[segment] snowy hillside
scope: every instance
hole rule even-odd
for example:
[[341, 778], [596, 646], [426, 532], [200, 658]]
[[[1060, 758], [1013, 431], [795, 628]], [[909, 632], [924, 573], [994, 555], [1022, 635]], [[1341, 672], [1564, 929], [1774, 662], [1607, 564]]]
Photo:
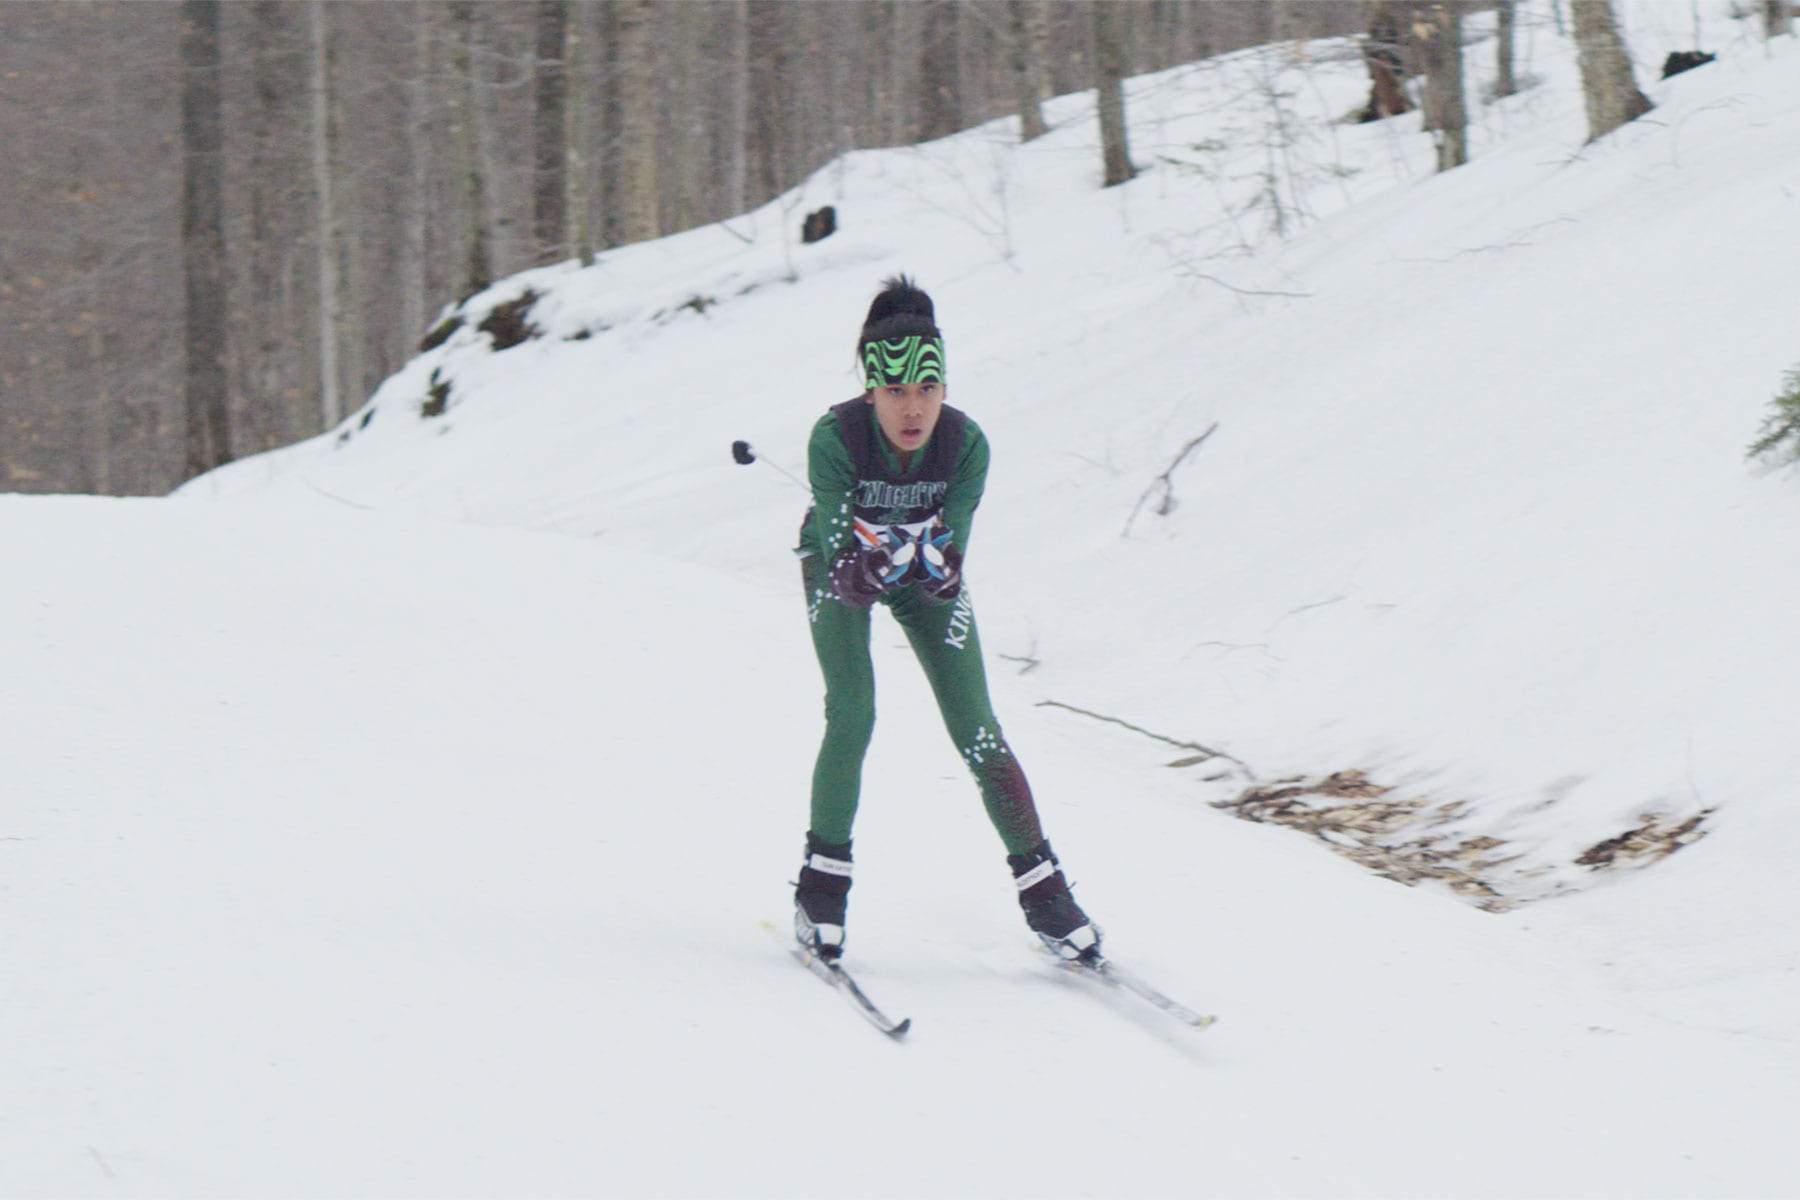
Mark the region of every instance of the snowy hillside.
[[[0, 590], [0, 646], [18, 684], [0, 738], [10, 800], [0, 811], [0, 1013], [12, 1062], [0, 1078], [0, 1195], [1781, 1195], [1800, 1189], [1789, 1133], [1800, 1113], [1796, 668], [1800, 483], [1743, 461], [1779, 378], [1800, 359], [1788, 297], [1800, 243], [1800, 46], [1764, 43], [1712, 2], [1621, 5], [1651, 115], [1588, 147], [1569, 44], [1532, 5], [1519, 64], [1537, 86], [1476, 112], [1469, 166], [1438, 176], [1416, 116], [1347, 126], [1367, 81], [1349, 44], [1261, 50], [1136, 80], [1128, 93], [1137, 181], [1101, 191], [1089, 96], [1055, 101], [1051, 136], [1020, 148], [1007, 121], [921, 148], [855, 153], [743, 220], [513, 278], [447, 315], [447, 333], [331, 435], [215, 472], [168, 501], [0, 498], [14, 588]], [[853, 390], [852, 339], [880, 278], [904, 269], [935, 294], [956, 403], [978, 418], [996, 447], [969, 568], [998, 708], [1081, 895], [1119, 957], [1222, 1021], [1197, 1037], [1046, 968], [1027, 946], [997, 843], [892, 623], [876, 640], [882, 711], [858, 833], [849, 958], [880, 1001], [917, 1026], [902, 1047], [877, 1037], [782, 953], [820, 693], [791, 556], [807, 428]], [[813, 247], [794, 244], [801, 214], [830, 202], [842, 231]], [[1655, 83], [1663, 53], [1696, 41], [1719, 61]], [[481, 326], [496, 309], [522, 315], [530, 336], [503, 350]], [[1482, 94], [1492, 44], [1469, 45], [1470, 97]]]

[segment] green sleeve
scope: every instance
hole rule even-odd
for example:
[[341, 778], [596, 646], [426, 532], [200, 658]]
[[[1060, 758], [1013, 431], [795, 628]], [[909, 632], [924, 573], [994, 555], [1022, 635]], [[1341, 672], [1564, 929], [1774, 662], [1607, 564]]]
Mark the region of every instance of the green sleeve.
[[951, 529], [953, 542], [966, 556], [973, 517], [982, 497], [989, 464], [989, 444], [980, 427], [971, 419], [967, 423], [962, 452], [948, 487], [943, 505], [943, 521]]
[[829, 564], [853, 537], [851, 521], [853, 514], [855, 471], [848, 452], [838, 431], [835, 416], [828, 411], [814, 426], [808, 444], [808, 481], [812, 496], [811, 516], [803, 533], [801, 551], [820, 554]]

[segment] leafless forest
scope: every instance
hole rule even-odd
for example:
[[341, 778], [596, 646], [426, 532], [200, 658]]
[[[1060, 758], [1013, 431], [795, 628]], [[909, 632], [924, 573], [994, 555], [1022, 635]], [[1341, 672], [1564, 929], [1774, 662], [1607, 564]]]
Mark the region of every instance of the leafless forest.
[[[0, 124], [10, 157], [0, 182], [0, 490], [162, 493], [205, 465], [311, 436], [360, 401], [414, 351], [436, 312], [486, 282], [527, 267], [727, 218], [770, 199], [845, 149], [915, 143], [1021, 109], [1022, 91], [1048, 96], [1096, 86], [1095, 5], [1087, 0], [721, 0], [492, 2], [255, 0], [122, 3], [109, 0], [32, 0], [0, 6]], [[1353, 32], [1364, 24], [1363, 3], [1136, 0], [1118, 4], [1126, 71], [1147, 71], [1275, 38]], [[190, 414], [197, 355], [214, 360], [219, 448], [195, 459]], [[210, 240], [217, 263], [211, 302], [196, 292], [188, 235]], [[214, 171], [214, 191], [194, 190], [194, 162]]]
[[[1040, 100], [1095, 88], [1108, 186], [1130, 178], [1120, 78], [1271, 41], [1357, 33], [1372, 80], [1365, 120], [1422, 107], [1444, 170], [1465, 162], [1461, 17], [1479, 7], [1498, 12], [1499, 95], [1512, 91], [1510, 0], [279, 0], [25, 0], [0, 6], [0, 131], [11, 154], [0, 197], [0, 491], [158, 494], [217, 463], [298, 440], [333, 426], [415, 350], [436, 312], [506, 274], [729, 218], [764, 203], [847, 149], [913, 144], [1014, 113], [1023, 139], [1043, 133]], [[1607, 0], [1569, 0], [1593, 138], [1646, 111]], [[1792, 34], [1789, 0], [1760, 0], [1768, 37]]]

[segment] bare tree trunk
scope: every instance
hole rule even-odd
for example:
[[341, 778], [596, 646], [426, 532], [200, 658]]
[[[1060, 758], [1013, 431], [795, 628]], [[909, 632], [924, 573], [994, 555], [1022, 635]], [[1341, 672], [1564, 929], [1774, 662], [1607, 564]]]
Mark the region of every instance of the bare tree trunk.
[[1651, 110], [1652, 104], [1636, 86], [1631, 64], [1610, 0], [1570, 0], [1579, 66], [1588, 120], [1590, 141], [1596, 140]]
[[831, 67], [825, 36], [834, 7], [829, 4], [805, 5], [810, 11], [800, 19], [790, 35], [795, 43], [794, 49], [803, 73], [787, 91], [788, 102], [786, 116], [791, 132], [785, 143], [790, 152], [783, 173], [792, 183], [802, 180], [832, 156], [837, 132], [837, 110], [841, 105], [829, 86]]
[[1370, 99], [1361, 119], [1365, 122], [1379, 120], [1411, 111], [1414, 107], [1403, 85], [1407, 74], [1406, 57], [1406, 31], [1400, 4], [1391, 0], [1373, 0], [1369, 5], [1368, 33], [1362, 44], [1363, 57], [1371, 78]]
[[1763, 12], [1766, 37], [1792, 36], [1794, 32], [1793, 4], [1792, 0], [1763, 0]]
[[605, 248], [624, 244], [622, 174], [619, 162], [622, 145], [621, 80], [624, 73], [619, 54], [619, 4], [601, 2], [595, 9], [599, 24], [598, 54], [596, 60], [602, 85], [595, 129], [589, 143], [598, 145], [598, 197], [600, 217], [599, 244]]
[[185, 279], [185, 383], [186, 438], [185, 477], [192, 478], [230, 460], [226, 325], [227, 304], [223, 228], [223, 132], [218, 0], [184, 0], [182, 11], [182, 256]]
[[407, 87], [406, 113], [407, 194], [403, 199], [402, 238], [402, 260], [405, 278], [402, 288], [401, 324], [409, 341], [423, 335], [433, 289], [429, 265], [432, 261], [427, 231], [430, 210], [431, 180], [429, 147], [431, 143], [434, 46], [437, 23], [431, 7], [420, 5], [412, 10], [412, 40], [413, 76]]
[[[83, 459], [89, 480], [87, 490], [93, 494], [107, 495], [112, 493], [112, 428], [109, 390], [105, 385], [106, 362], [105, 339], [99, 322], [91, 320], [84, 327], [70, 331], [67, 347], [67, 366], [71, 375], [85, 382]], [[91, 293], [100, 292], [98, 273], [89, 276], [88, 286]], [[94, 294], [89, 303], [97, 311], [101, 296]]]
[[596, 258], [586, 153], [588, 121], [587, 89], [583, 86], [587, 49], [580, 8], [568, 23], [566, 33], [567, 124], [564, 133], [566, 211], [568, 222], [569, 248], [583, 267], [592, 266]]
[[539, 0], [535, 12], [536, 51], [534, 65], [534, 144], [533, 229], [538, 261], [556, 261], [567, 254], [567, 129], [569, 92], [565, 58], [568, 35], [568, 6], [566, 0]]
[[1304, 16], [1295, 0], [1267, 0], [1271, 21], [1271, 41], [1277, 43], [1304, 40]]
[[627, 244], [653, 239], [661, 233], [658, 194], [658, 125], [655, 104], [655, 77], [650, 44], [652, 13], [648, 0], [617, 0], [620, 125], [620, 147], [621, 239]]
[[1438, 171], [1444, 171], [1467, 163], [1466, 132], [1467, 121], [1463, 81], [1460, 7], [1453, 3], [1438, 3], [1417, 14], [1413, 30], [1425, 76], [1423, 128], [1435, 134]]
[[719, 15], [710, 5], [685, 4], [662, 10], [653, 18], [651, 35], [656, 41], [664, 69], [652, 73], [652, 112], [659, 114], [652, 138], [658, 148], [658, 232], [675, 233], [699, 225], [698, 215], [704, 208], [708, 176], [712, 176], [708, 119], [718, 120], [718, 110], [704, 98], [714, 72], [698, 69], [708, 52], [708, 38]]
[[918, 108], [921, 126], [919, 140], [930, 141], [958, 132], [962, 127], [962, 98], [956, 51], [959, 10], [954, 0], [924, 0], [924, 36], [920, 44], [918, 86]]
[[722, 188], [722, 206], [726, 216], [744, 213], [748, 207], [746, 180], [747, 147], [750, 97], [750, 20], [747, 0], [730, 0], [725, 19], [728, 26], [727, 73], [727, 136], [723, 139]]
[[359, 173], [343, 168], [342, 133], [344, 127], [341, 69], [336, 67], [328, 77], [327, 97], [331, 114], [331, 160], [336, 176], [335, 226], [331, 243], [336, 257], [339, 294], [335, 306], [338, 325], [336, 339], [340, 363], [339, 392], [344, 410], [359, 406], [374, 385], [367, 377], [369, 342], [363, 252], [364, 244], [352, 222], [357, 209], [353, 190]]
[[311, 61], [309, 92], [311, 111], [310, 143], [313, 180], [318, 204], [315, 233], [319, 317], [318, 334], [320, 394], [320, 418], [324, 429], [334, 428], [343, 418], [340, 356], [341, 298], [337, 256], [340, 229], [333, 175], [333, 152], [336, 133], [332, 120], [330, 52], [330, 33], [324, 0], [310, 0]]
[[866, 0], [858, 9], [861, 20], [859, 26], [862, 43], [875, 48], [865, 72], [865, 101], [871, 118], [866, 145], [889, 146], [903, 140], [900, 131], [913, 123], [900, 98], [907, 94], [901, 80], [902, 56], [884, 51], [896, 43], [900, 19], [899, 0]]
[[1515, 76], [1515, 43], [1516, 9], [1515, 0], [1497, 0], [1495, 7], [1497, 22], [1495, 98], [1502, 98], [1517, 94], [1518, 88]]
[[1046, 16], [1040, 0], [1010, 0], [1008, 7], [1011, 64], [1017, 109], [1021, 124], [1021, 142], [1029, 142], [1045, 134], [1047, 130], [1041, 103], [1047, 98], [1048, 86], [1045, 69]]
[[1093, 10], [1097, 76], [1096, 88], [1104, 171], [1103, 186], [1110, 187], [1130, 180], [1136, 174], [1129, 153], [1122, 82], [1130, 69], [1127, 57], [1129, 6], [1122, 0], [1096, 0]]
[[784, 27], [783, 5], [777, 0], [749, 0], [749, 24], [751, 91], [756, 98], [745, 128], [745, 151], [756, 205], [779, 195], [789, 182], [783, 175], [786, 107], [782, 102], [789, 79], [791, 62]]
[[316, 217], [310, 192], [309, 145], [307, 141], [310, 63], [309, 9], [277, 0], [258, 0], [242, 8], [243, 51], [253, 79], [238, 149], [232, 156], [246, 168], [238, 188], [247, 194], [247, 228], [240, 233], [243, 248], [229, 255], [235, 297], [230, 307], [234, 442], [239, 450], [263, 451], [317, 432], [319, 419], [315, 340], [301, 332], [316, 329], [317, 310], [307, 269]]
[[453, 107], [452, 126], [461, 178], [461, 218], [465, 250], [464, 269], [460, 283], [462, 296], [473, 295], [489, 286], [494, 276], [490, 250], [487, 183], [477, 128], [477, 90], [474, 59], [476, 10], [471, 0], [454, 0], [450, 8], [453, 31]]

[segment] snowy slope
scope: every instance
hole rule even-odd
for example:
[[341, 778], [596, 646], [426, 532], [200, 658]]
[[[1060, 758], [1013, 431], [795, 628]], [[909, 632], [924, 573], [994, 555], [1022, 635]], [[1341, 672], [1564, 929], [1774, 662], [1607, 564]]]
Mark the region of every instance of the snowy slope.
[[[1800, 260], [1800, 93], [1792, 46], [1751, 43], [1717, 4], [1626, 7], [1652, 115], [1586, 148], [1568, 47], [1538, 11], [1524, 48], [1540, 86], [1479, 113], [1470, 166], [1436, 177], [1415, 119], [1342, 127], [1366, 84], [1344, 45], [1254, 53], [1134, 81], [1136, 182], [1101, 192], [1087, 98], [1057, 100], [1049, 139], [1014, 148], [1005, 122], [919, 149], [855, 154], [743, 221], [512, 279], [464, 306], [464, 327], [395, 376], [339, 432], [214, 473], [165, 503], [0, 498], [0, 538], [23, 585], [0, 593], [0, 649], [21, 684], [0, 736], [13, 801], [0, 814], [0, 1013], [17, 1066], [0, 1075], [0, 1193], [28, 1195], [1780, 1195], [1795, 1189], [1796, 1026], [1794, 746], [1785, 705], [1799, 657], [1794, 478], [1751, 471], [1741, 456], [1793, 351], [1788, 264]], [[918, 1026], [904, 1048], [877, 1038], [780, 953], [819, 702], [790, 555], [806, 427], [852, 389], [850, 345], [867, 296], [893, 270], [913, 271], [939, 300], [958, 404], [978, 416], [997, 448], [971, 564], [997, 702], [1059, 847], [1118, 955], [1223, 1021], [1196, 1039], [1050, 972], [1026, 948], [997, 845], [893, 627], [877, 648], [883, 707], [859, 832], [850, 954], [873, 993]], [[1481, 912], [1434, 886], [1408, 891], [1287, 830], [1235, 821], [1208, 803], [1334, 771], [1360, 771], [1419, 818], [1390, 838], [1490, 839]], [[1705, 836], [1644, 869], [1589, 870], [1574, 858], [1658, 813]], [[529, 287], [539, 338], [498, 354], [473, 325]], [[1663, 50], [1693, 45], [1696, 10], [1719, 63], [1652, 86]], [[1047, 700], [1223, 750], [1235, 759], [1169, 769], [1184, 752]], [[787, 241], [802, 210], [835, 203], [844, 232], [812, 248]], [[443, 416], [418, 415], [434, 379], [451, 385]], [[725, 452], [742, 436], [767, 460], [743, 470]], [[1469, 48], [1474, 95], [1491, 47]]]
[[882, 656], [889, 701], [871, 771], [907, 785], [870, 803], [860, 834], [853, 952], [872, 991], [917, 1022], [905, 1047], [883, 1042], [784, 956], [777, 933], [809, 740], [795, 733], [815, 691], [800, 625], [782, 599], [712, 573], [587, 542], [332, 513], [136, 502], [6, 499], [0, 525], [34, 589], [4, 612], [17, 667], [40, 695], [10, 748], [4, 982], [9, 1069], [0, 1090], [0, 1187], [9, 1195], [1616, 1195], [1768, 1194], [1786, 1183], [1796, 1102], [1790, 1056], [1636, 1013], [1531, 937], [1487, 914], [1396, 888], [1281, 831], [1235, 823], [1194, 805], [1181, 782], [1106, 734], [1045, 724], [1009, 680], [1000, 695], [1091, 905], [1112, 923], [1115, 952], [1226, 1019], [1198, 1038], [1057, 976], [1026, 948], [993, 838], [953, 764], [897, 649]]

